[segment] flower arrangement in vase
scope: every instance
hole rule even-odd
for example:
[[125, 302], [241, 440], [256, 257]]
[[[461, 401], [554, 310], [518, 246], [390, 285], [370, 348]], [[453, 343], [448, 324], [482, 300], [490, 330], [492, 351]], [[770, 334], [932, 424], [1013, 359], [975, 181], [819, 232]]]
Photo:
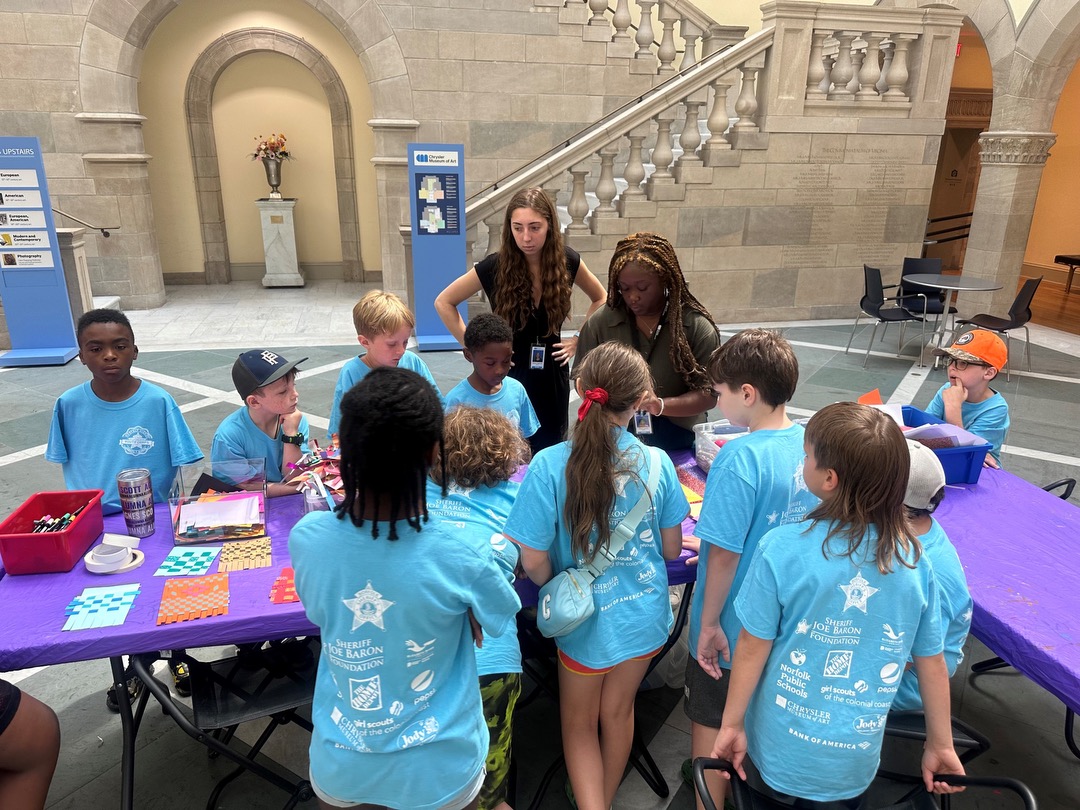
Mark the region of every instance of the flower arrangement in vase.
[[287, 147], [287, 140], [284, 134], [272, 133], [269, 139], [265, 139], [260, 135], [255, 137], [256, 145], [255, 150], [250, 156], [252, 160], [258, 160], [263, 164], [267, 177], [267, 181], [271, 188], [270, 199], [283, 199], [278, 189], [281, 182], [281, 162], [293, 158]]

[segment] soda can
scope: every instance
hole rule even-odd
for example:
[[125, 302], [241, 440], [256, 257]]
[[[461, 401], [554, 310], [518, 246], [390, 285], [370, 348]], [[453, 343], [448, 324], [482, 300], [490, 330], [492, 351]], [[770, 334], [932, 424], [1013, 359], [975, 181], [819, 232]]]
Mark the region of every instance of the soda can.
[[121, 508], [129, 535], [134, 537], [143, 538], [154, 534], [154, 497], [149, 469], [143, 468], [122, 470], [117, 476], [117, 486]]

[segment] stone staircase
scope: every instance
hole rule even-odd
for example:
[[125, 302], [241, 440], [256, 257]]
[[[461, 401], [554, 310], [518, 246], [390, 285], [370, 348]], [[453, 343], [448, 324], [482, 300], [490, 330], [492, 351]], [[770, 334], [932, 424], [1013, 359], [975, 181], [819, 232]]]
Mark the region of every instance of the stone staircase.
[[674, 243], [690, 285], [719, 321], [742, 321], [845, 317], [854, 313], [861, 289], [861, 263], [891, 268], [919, 252], [948, 99], [953, 57], [963, 13], [949, 8], [901, 9], [774, 0], [763, 6], [764, 28], [747, 38], [744, 29], [720, 26], [687, 1], [634, 0], [640, 24], [632, 31], [628, 0], [610, 9], [605, 0], [533, 0], [536, 6], [558, 6], [560, 25], [579, 27], [583, 43], [603, 43], [609, 66], [625, 64], [628, 76], [640, 76], [653, 85], [577, 134], [469, 198], [466, 209], [467, 232], [476, 259], [494, 249], [508, 199], [522, 186], [544, 186], [565, 211], [565, 237], [602, 281], [615, 243], [629, 233], [646, 229], [664, 234]]

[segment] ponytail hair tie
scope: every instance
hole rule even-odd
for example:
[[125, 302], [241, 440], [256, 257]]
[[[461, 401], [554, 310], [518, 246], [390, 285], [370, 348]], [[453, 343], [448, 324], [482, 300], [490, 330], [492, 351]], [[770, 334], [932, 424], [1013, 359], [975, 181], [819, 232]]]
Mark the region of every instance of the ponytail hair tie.
[[594, 402], [598, 402], [601, 406], [606, 405], [609, 400], [608, 392], [601, 387], [586, 390], [581, 404], [578, 410], [578, 422], [583, 420]]

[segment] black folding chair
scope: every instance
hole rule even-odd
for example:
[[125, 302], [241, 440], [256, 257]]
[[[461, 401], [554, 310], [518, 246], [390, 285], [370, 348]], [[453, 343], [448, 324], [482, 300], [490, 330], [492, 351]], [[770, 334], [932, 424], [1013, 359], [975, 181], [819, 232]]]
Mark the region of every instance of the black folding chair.
[[[732, 800], [737, 810], [791, 810], [788, 805], [781, 804], [751, 789], [737, 774], [727, 760], [700, 758], [694, 761], [694, 779], [696, 788], [705, 810], [717, 810], [717, 806], [705, 783], [705, 770], [718, 770], [729, 774], [732, 790]], [[1004, 790], [1011, 791], [1019, 797], [1025, 810], [1037, 810], [1037, 803], [1029, 788], [1018, 780], [1001, 777], [982, 777], [943, 775], [935, 775], [935, 780], [970, 787], [984, 787], [997, 791]], [[867, 810], [937, 810], [947, 805], [938, 803], [937, 799], [949, 799], [949, 795], [936, 796], [921, 790], [917, 795], [886, 805], [877, 805]]]
[[[185, 654], [179, 656], [189, 667], [192, 691], [190, 720], [182, 705], [173, 699], [167, 686], [153, 674], [153, 664], [158, 658], [158, 654], [147, 654], [131, 657], [131, 667], [163, 709], [186, 734], [207, 747], [211, 758], [221, 755], [236, 763], [238, 767], [216, 784], [207, 801], [207, 810], [214, 810], [223, 789], [247, 769], [290, 794], [283, 810], [289, 810], [314, 795], [308, 780], [285, 771], [272, 769], [256, 758], [275, 730], [285, 724], [294, 723], [311, 732], [311, 722], [297, 714], [297, 710], [312, 702], [318, 658], [317, 637], [295, 644], [308, 644], [312, 654], [300, 665], [290, 662], [253, 667], [249, 662], [238, 656], [211, 662], [199, 661]], [[239, 724], [267, 717], [269, 722], [255, 743], [245, 752], [234, 736]]]
[[1027, 324], [1032, 318], [1030, 304], [1043, 278], [1043, 276], [1033, 279], [1027, 279], [1022, 286], [1007, 314], [1004, 318], [984, 313], [977, 314], [969, 318], [956, 321], [956, 325], [970, 325], [996, 332], [1004, 335], [1010, 359], [1006, 364], [1006, 380], [1010, 378], [1009, 369], [1012, 365], [1011, 360], [1010, 331], [1021, 327], [1025, 332], [1025, 344], [1028, 370], [1031, 371], [1030, 338]]
[[[904, 323], [910, 321], [920, 321], [920, 347], [919, 364], [923, 366], [923, 352], [925, 348], [925, 322], [923, 318], [900, 306], [886, 306], [887, 301], [897, 302], [899, 298], [885, 298], [880, 269], [864, 265], [864, 294], [860, 302], [860, 312], [856, 319], [845, 350], [847, 355], [860, 320], [863, 314], [875, 319], [863, 364], [865, 368], [878, 326], [883, 324], [887, 327], [891, 323]], [[897, 350], [899, 356], [903, 341], [903, 329], [901, 329]]]

